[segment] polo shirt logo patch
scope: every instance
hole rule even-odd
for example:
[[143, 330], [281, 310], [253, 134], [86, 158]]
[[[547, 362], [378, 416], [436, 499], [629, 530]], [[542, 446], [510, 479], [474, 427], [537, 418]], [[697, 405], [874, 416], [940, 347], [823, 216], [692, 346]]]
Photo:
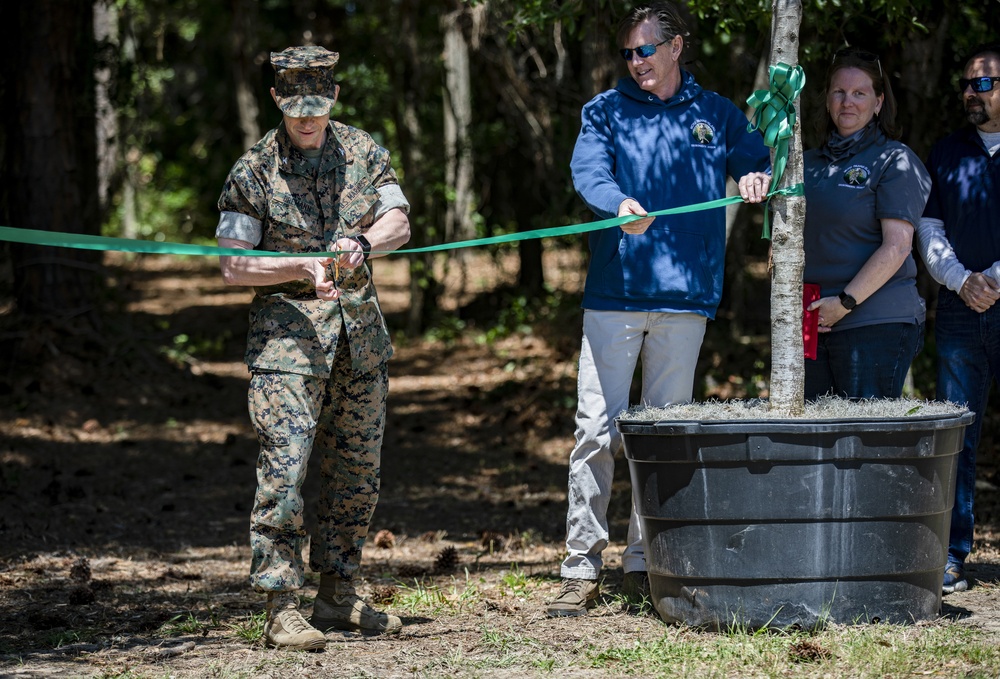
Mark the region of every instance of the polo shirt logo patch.
[[697, 120], [691, 128], [691, 132], [694, 139], [698, 144], [705, 145], [711, 144], [714, 138], [716, 133], [715, 129], [710, 122], [703, 120]]
[[844, 183], [849, 186], [860, 188], [866, 184], [871, 174], [870, 169], [862, 165], [853, 165], [845, 171], [842, 178]]

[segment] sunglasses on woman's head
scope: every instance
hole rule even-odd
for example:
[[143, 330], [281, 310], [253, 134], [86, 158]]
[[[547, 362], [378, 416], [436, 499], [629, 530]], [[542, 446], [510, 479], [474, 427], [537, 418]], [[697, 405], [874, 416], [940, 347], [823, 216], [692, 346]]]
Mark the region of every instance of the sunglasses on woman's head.
[[876, 63], [878, 67], [880, 77], [883, 77], [881, 65], [878, 55], [868, 51], [854, 47], [847, 47], [839, 50], [833, 55], [832, 63], [836, 63], [839, 60], [846, 58], [852, 58], [871, 63]]
[[657, 44], [647, 44], [632, 48], [624, 48], [620, 50], [620, 53], [626, 61], [632, 61], [633, 51], [643, 58], [647, 58], [653, 55], [658, 47], [672, 40], [668, 38]]
[[980, 77], [969, 79], [959, 79], [959, 89], [960, 93], [964, 93], [967, 87], [971, 87], [974, 93], [983, 93], [991, 91], [994, 87], [993, 82], [1000, 82], [1000, 77], [988, 77]]

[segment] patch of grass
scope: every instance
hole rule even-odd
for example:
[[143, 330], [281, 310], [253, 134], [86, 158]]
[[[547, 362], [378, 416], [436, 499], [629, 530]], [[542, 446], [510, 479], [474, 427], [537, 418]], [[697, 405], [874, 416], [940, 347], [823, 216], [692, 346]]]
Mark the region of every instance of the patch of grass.
[[182, 614], [175, 616], [164, 623], [160, 628], [159, 633], [167, 637], [194, 635], [199, 635], [206, 631], [210, 626], [202, 621], [198, 620], [192, 612], [188, 612], [186, 616]]
[[262, 611], [248, 614], [244, 619], [238, 622], [228, 625], [228, 628], [239, 638], [250, 644], [256, 644], [262, 640], [266, 618], [266, 611]]
[[515, 562], [507, 572], [502, 575], [498, 587], [503, 596], [509, 595], [521, 599], [526, 599], [531, 590], [529, 577]]
[[433, 616], [445, 612], [453, 614], [472, 611], [475, 607], [483, 602], [483, 597], [479, 587], [472, 579], [467, 568], [464, 574], [464, 579], [452, 576], [450, 585], [444, 588], [435, 584], [427, 585], [423, 579], [413, 581], [413, 587], [397, 581], [399, 589], [394, 598], [394, 606], [405, 610], [411, 615], [419, 614]]
[[644, 676], [746, 676], [750, 675], [783, 676], [793, 672], [798, 676], [820, 677], [827, 676], [875, 677], [892, 676], [918, 676], [946, 671], [949, 676], [995, 677], [995, 667], [1000, 667], [1000, 648], [989, 634], [952, 625], [930, 626], [878, 625], [839, 626], [816, 633], [740, 629], [735, 627], [723, 633], [698, 632], [684, 628], [670, 628], [661, 638], [602, 648], [592, 644], [585, 651], [591, 667], [613, 673], [624, 672]]
[[480, 627], [481, 635], [481, 646], [489, 652], [489, 658], [478, 660], [475, 664], [479, 669], [521, 666], [528, 662], [534, 663], [541, 657], [547, 656], [547, 645], [536, 639], [509, 630], [490, 628], [484, 625]]
[[397, 607], [404, 609], [411, 615], [421, 614], [426, 615], [435, 615], [450, 609], [452, 605], [445, 593], [436, 585], [426, 585], [425, 580], [415, 580], [412, 587], [401, 584], [396, 599]]
[[[137, 673], [127, 667], [121, 670], [113, 669], [106, 669], [99, 674], [95, 675], [95, 679], [138, 679], [149, 675]], [[165, 677], [169, 676], [168, 672], [163, 674]]]
[[[846, 668], [862, 668], [873, 676], [883, 676], [888, 673], [900, 676], [920, 675], [946, 668], [951, 676], [995, 676], [1000, 663], [1000, 648], [995, 639], [980, 631], [951, 624], [909, 627], [881, 624], [839, 629], [829, 636], [835, 654]], [[989, 667], [992, 673], [982, 674]]]
[[69, 645], [80, 643], [92, 643], [98, 640], [101, 635], [99, 631], [91, 628], [83, 627], [79, 628], [54, 630], [44, 636], [44, 643], [51, 648], [60, 648]]

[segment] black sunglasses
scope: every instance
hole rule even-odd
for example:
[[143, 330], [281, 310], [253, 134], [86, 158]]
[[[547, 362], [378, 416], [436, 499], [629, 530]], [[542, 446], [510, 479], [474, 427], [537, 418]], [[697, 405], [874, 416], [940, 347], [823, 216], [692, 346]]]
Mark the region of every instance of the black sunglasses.
[[668, 38], [657, 44], [649, 44], [641, 45], [635, 48], [624, 48], [620, 50], [620, 53], [626, 61], [632, 61], [633, 51], [643, 58], [647, 58], [653, 55], [658, 47], [668, 42], [672, 39]]
[[878, 55], [863, 49], [852, 47], [847, 47], [836, 51], [831, 63], [834, 63], [845, 58], [855, 58], [859, 60], [871, 63], [876, 63], [878, 67], [880, 77], [884, 77]]
[[960, 93], [964, 93], [967, 87], [971, 86], [972, 90], [977, 93], [982, 93], [992, 91], [994, 82], [1000, 82], [1000, 77], [988, 77], [980, 77], [969, 79], [959, 79], [959, 89]]

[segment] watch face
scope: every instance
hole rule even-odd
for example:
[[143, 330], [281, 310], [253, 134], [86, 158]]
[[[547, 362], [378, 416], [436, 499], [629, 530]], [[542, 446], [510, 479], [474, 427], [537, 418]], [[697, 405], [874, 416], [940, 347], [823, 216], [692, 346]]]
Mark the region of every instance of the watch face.
[[857, 304], [856, 300], [852, 296], [845, 292], [841, 292], [839, 296], [840, 301], [845, 308], [849, 310], [853, 309]]

